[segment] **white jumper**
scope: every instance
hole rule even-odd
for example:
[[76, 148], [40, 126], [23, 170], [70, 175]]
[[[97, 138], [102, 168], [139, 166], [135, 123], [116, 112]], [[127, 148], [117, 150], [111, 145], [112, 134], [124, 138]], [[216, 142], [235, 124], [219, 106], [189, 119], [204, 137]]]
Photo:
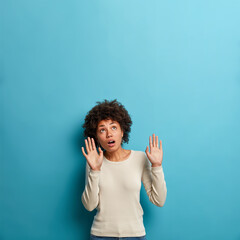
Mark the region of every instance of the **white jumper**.
[[136, 237], [146, 235], [145, 228], [143, 222], [143, 215], [144, 213], [140, 203], [140, 198], [141, 180], [143, 184], [150, 201], [157, 206], [162, 207], [166, 201], [167, 189], [162, 166], [152, 168], [145, 152], [139, 151], [131, 150], [130, 156], [125, 160], [116, 162], [108, 160], [103, 155], [103, 162], [101, 167], [101, 171], [96, 171], [92, 170], [86, 161], [86, 169], [85, 188], [81, 198], [84, 206], [89, 212], [97, 208], [97, 212], [94, 218], [91, 230], [91, 234], [99, 236], [126, 237]]

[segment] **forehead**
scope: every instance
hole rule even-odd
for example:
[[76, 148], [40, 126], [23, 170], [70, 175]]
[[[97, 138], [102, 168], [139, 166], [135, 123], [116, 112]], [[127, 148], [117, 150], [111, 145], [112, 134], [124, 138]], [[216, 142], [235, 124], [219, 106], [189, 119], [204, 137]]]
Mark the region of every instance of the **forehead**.
[[108, 125], [114, 124], [118, 124], [119, 126], [119, 123], [118, 122], [111, 119], [104, 119], [106, 120], [102, 120], [98, 123], [98, 127], [102, 127]]

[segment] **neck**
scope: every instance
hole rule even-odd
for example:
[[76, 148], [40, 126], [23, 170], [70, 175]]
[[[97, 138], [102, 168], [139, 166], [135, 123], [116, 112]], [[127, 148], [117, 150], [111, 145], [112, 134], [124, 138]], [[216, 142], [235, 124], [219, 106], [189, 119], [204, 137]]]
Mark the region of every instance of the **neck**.
[[113, 161], [121, 161], [127, 154], [127, 150], [123, 149], [121, 146], [116, 150], [112, 152], [106, 151], [105, 151], [104, 155], [108, 160]]

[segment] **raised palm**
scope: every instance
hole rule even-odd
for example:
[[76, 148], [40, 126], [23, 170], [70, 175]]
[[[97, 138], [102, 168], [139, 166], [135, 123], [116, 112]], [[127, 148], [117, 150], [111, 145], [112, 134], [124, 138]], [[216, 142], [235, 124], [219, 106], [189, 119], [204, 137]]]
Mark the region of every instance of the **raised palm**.
[[85, 143], [87, 152], [87, 155], [85, 152], [84, 147], [82, 147], [82, 151], [88, 163], [91, 168], [91, 169], [99, 171], [101, 168], [101, 167], [103, 160], [103, 152], [100, 147], [98, 148], [99, 152], [99, 155], [96, 148], [95, 143], [93, 138], [88, 137], [88, 141], [87, 139], [85, 139]]
[[149, 160], [152, 164], [153, 167], [161, 166], [162, 165], [163, 155], [162, 142], [160, 139], [160, 147], [158, 144], [158, 137], [157, 135], [155, 139], [155, 134], [153, 134], [153, 142], [151, 136], [149, 137], [150, 153], [147, 145], [147, 147], [145, 151]]

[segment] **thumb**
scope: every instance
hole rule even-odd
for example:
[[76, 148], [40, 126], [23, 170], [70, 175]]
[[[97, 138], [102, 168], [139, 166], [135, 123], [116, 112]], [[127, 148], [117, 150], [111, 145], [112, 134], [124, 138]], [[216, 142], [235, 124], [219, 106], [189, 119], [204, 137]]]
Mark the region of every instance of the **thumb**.
[[147, 155], [148, 157], [149, 155], [149, 151], [148, 146], [147, 146], [145, 151]]
[[99, 146], [98, 150], [99, 148], [99, 153], [101, 157], [103, 154], [103, 152]]

